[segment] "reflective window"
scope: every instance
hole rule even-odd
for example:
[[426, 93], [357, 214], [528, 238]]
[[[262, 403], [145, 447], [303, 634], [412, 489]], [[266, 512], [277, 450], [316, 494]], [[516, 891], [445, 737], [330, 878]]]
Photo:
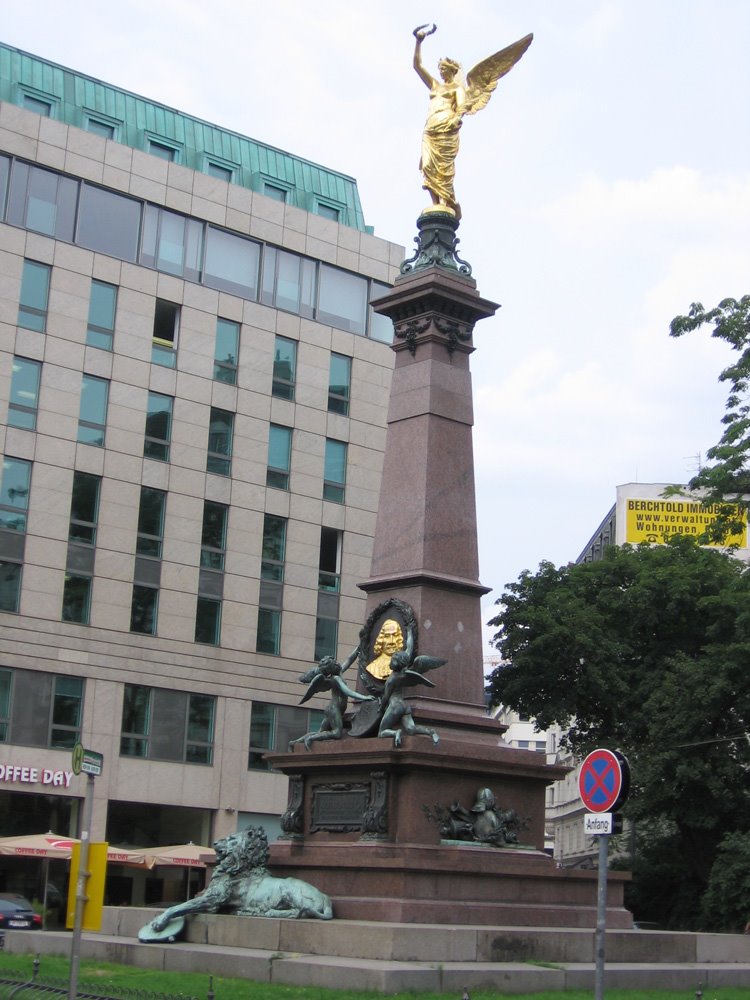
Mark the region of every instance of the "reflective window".
[[172, 368], [176, 367], [176, 357], [180, 310], [180, 305], [161, 299], [156, 299], [152, 345], [152, 362], [159, 365]]
[[320, 322], [361, 335], [365, 334], [365, 330], [368, 296], [368, 284], [365, 278], [335, 268], [325, 264], [320, 264], [319, 291], [317, 318]]
[[10, 717], [12, 671], [8, 669], [0, 669], [0, 742], [7, 742]]
[[333, 206], [319, 202], [316, 207], [316, 213], [320, 216], [329, 220], [338, 222], [340, 215], [340, 210]]
[[[369, 338], [389, 344], [393, 342], [393, 321], [388, 317], [378, 314], [369, 306]], [[371, 299], [378, 299], [383, 297], [387, 292], [391, 290], [391, 286], [373, 281], [371, 284]]]
[[212, 407], [210, 413], [207, 461], [206, 468], [208, 472], [226, 476], [231, 475], [231, 462], [234, 414], [224, 410]]
[[287, 520], [274, 515], [265, 514], [261, 566], [261, 579], [256, 644], [256, 651], [278, 655], [280, 651], [281, 621]]
[[84, 124], [86, 130], [103, 138], [108, 139], [116, 139], [117, 128], [114, 124], [99, 118], [87, 115]]
[[271, 751], [286, 752], [291, 741], [311, 732], [316, 732], [320, 729], [324, 716], [322, 711], [296, 707], [276, 705], [260, 702], [253, 702], [251, 720], [248, 763], [248, 769], [270, 770], [270, 764], [264, 760], [264, 754]]
[[201, 567], [223, 571], [225, 555], [228, 512], [228, 506], [217, 502], [205, 501], [202, 527], [201, 550]]
[[346, 416], [349, 412], [349, 406], [351, 375], [351, 358], [332, 352], [330, 360], [329, 379], [328, 408], [329, 412], [335, 412]]
[[338, 637], [340, 570], [341, 550], [343, 533], [338, 529], [321, 527], [319, 562], [318, 594], [315, 639], [314, 657], [317, 662], [324, 656], [336, 656]]
[[263, 183], [263, 194], [267, 197], [280, 202], [286, 202], [288, 194], [287, 190], [276, 185], [266, 182]]
[[107, 414], [109, 381], [89, 374], [83, 374], [82, 380], [81, 398], [77, 438], [79, 442], [99, 447], [104, 447]]
[[311, 318], [314, 314], [316, 285], [316, 265], [314, 260], [271, 247], [267, 245], [264, 249], [263, 276], [263, 285], [261, 293], [261, 301], [266, 304]]
[[80, 678], [57, 675], [54, 680], [54, 689], [50, 737], [49, 742], [50, 747], [72, 749], [79, 740], [82, 716], [84, 685], [84, 681]]
[[20, 104], [24, 109], [29, 110], [46, 117], [51, 116], [52, 110], [52, 103], [51, 101], [36, 97], [30, 94], [22, 94]]
[[150, 139], [148, 142], [148, 151], [153, 155], [170, 162], [176, 162], [178, 159], [178, 149], [165, 143]]
[[236, 384], [237, 379], [238, 357], [240, 333], [240, 324], [226, 319], [217, 318], [216, 336], [214, 362], [214, 379], [229, 384]]
[[158, 489], [141, 486], [136, 548], [136, 554], [160, 559], [162, 555], [163, 531], [167, 492]]
[[203, 224], [197, 220], [189, 218], [153, 205], [147, 205], [145, 211], [141, 263], [165, 272], [181, 276], [192, 281], [199, 281], [203, 243]]
[[296, 369], [297, 343], [287, 338], [276, 336], [274, 346], [272, 395], [289, 400], [294, 400]]
[[86, 343], [90, 346], [111, 351], [113, 346], [113, 341], [117, 296], [117, 287], [107, 283], [92, 279], [91, 288]]
[[204, 504], [201, 546], [201, 556], [194, 640], [198, 642], [217, 646], [220, 641], [220, 631], [227, 524], [229, 508], [223, 504], [207, 501]]
[[215, 720], [215, 700], [214, 696], [127, 684], [124, 691], [120, 748], [121, 755], [146, 759], [208, 764], [212, 764]]
[[233, 176], [233, 170], [220, 164], [210, 161], [208, 161], [206, 165], [206, 173], [211, 176], [221, 180], [227, 183], [231, 183]]
[[124, 260], [135, 261], [137, 256], [142, 203], [133, 199], [83, 182], [80, 193], [80, 206], [76, 242], [83, 246]]
[[75, 471], [73, 481], [69, 533], [69, 541], [75, 542], [92, 546], [96, 545], [96, 535], [98, 515], [99, 497], [101, 477], [79, 471]]
[[227, 291], [238, 296], [255, 300], [257, 298], [260, 251], [259, 244], [226, 231], [208, 227], [206, 234], [206, 245], [204, 283], [212, 287]]
[[15, 160], [12, 169], [7, 217], [9, 223], [69, 242], [73, 242], [78, 186], [78, 182], [54, 172]]
[[5, 457], [3, 461], [2, 474], [2, 480], [0, 484], [0, 529], [22, 533], [26, 532], [26, 515], [28, 508], [31, 472], [31, 462], [17, 458]]
[[158, 597], [158, 588], [134, 584], [132, 593], [130, 631], [138, 633], [152, 635], [156, 635], [156, 628]]
[[25, 259], [23, 268], [21, 289], [18, 318], [17, 322], [19, 326], [39, 332], [45, 332], [46, 327], [49, 291], [51, 269], [48, 265]]
[[290, 428], [272, 424], [269, 429], [269, 439], [268, 462], [266, 481], [267, 486], [287, 490], [289, 486], [289, 481], [292, 432]]
[[144, 447], [144, 457], [165, 461], [169, 461], [170, 448], [173, 398], [168, 396], [153, 392], [149, 392], [148, 397]]
[[329, 500], [340, 503], [344, 503], [345, 493], [347, 447], [346, 443], [331, 439], [326, 439], [323, 498]]
[[36, 426], [41, 363], [26, 358], [14, 357], [13, 362], [7, 423], [11, 426], [34, 430]]
[[75, 470], [72, 491], [68, 547], [62, 606], [62, 620], [85, 624], [89, 623], [94, 564], [100, 485], [100, 477]]

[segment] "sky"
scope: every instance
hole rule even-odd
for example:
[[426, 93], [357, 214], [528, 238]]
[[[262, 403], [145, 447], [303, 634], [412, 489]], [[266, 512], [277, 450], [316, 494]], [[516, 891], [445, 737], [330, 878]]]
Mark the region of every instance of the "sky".
[[465, 69], [532, 31], [535, 40], [481, 113], [464, 120], [455, 188], [463, 209], [459, 253], [471, 263], [481, 296], [502, 304], [494, 318], [480, 322], [473, 335], [474, 437], [481, 581], [493, 590], [482, 607], [488, 620], [505, 585], [546, 559], [558, 566], [576, 558], [614, 502], [618, 483], [685, 482], [719, 437], [726, 393], [716, 377], [729, 360], [729, 350], [702, 331], [675, 341], [668, 334], [670, 320], [697, 300], [707, 306], [750, 292], [750, 129], [748, 125], [750, 6], [745, 0], [422, 0], [315, 0], [199, 0], [65, 0], [29, 0], [4, 6], [0, 36], [7, 43], [356, 177], [366, 219], [377, 235], [411, 249], [419, 213], [429, 203], [417, 168], [428, 93], [412, 68], [413, 28], [430, 21], [439, 28], [423, 45], [424, 66], [435, 76], [441, 55], [457, 58]]

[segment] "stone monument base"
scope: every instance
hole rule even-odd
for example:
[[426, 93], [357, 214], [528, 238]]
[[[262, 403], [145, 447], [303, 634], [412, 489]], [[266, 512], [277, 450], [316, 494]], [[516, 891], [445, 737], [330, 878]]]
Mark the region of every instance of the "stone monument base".
[[[401, 748], [394, 748], [390, 739], [347, 739], [313, 744], [313, 750], [267, 756], [270, 764], [290, 777], [289, 807], [282, 820], [285, 838], [270, 845], [270, 866], [276, 875], [300, 877], [333, 897], [335, 917], [409, 923], [590, 927], [596, 924], [597, 872], [559, 869], [544, 849], [544, 788], [566, 772], [565, 768], [547, 764], [538, 752], [473, 743], [448, 735], [436, 749], [427, 737], [405, 737]], [[458, 843], [443, 838], [434, 816], [456, 803], [470, 810], [481, 788], [491, 788], [500, 810], [514, 809], [524, 824], [518, 833], [519, 844], [496, 847], [473, 842]], [[627, 875], [611, 872], [608, 878], [607, 927], [632, 928], [632, 918], [622, 902]]]

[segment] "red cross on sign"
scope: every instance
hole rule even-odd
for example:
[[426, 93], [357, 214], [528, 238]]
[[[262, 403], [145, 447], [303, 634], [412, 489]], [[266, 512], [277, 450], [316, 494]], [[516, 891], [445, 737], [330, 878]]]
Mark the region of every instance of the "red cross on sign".
[[601, 813], [618, 811], [627, 797], [630, 781], [630, 772], [627, 760], [620, 752], [603, 749], [598, 749], [591, 752], [585, 759], [579, 772], [578, 783], [579, 793], [584, 805], [590, 812]]

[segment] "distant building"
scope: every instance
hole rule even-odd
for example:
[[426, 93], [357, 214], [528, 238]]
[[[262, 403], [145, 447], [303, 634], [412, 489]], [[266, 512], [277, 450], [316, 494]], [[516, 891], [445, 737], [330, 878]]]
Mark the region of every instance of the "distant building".
[[[37, 832], [78, 833], [85, 778], [72, 773], [71, 750], [77, 742], [104, 755], [104, 772], [96, 780], [92, 839], [139, 846], [210, 840], [259, 820], [273, 837], [287, 801], [287, 778], [269, 771], [262, 754], [319, 725], [325, 701], [301, 708], [299, 675], [324, 654], [344, 656], [357, 644], [366, 598], [356, 585], [369, 576], [393, 362], [391, 322], [373, 313], [368, 303], [391, 285], [404, 249], [374, 237], [365, 224], [354, 179], [11, 47], [0, 45], [0, 411], [3, 459], [0, 499], [0, 835]], [[118, 884], [118, 900], [143, 901], [125, 870]]]

